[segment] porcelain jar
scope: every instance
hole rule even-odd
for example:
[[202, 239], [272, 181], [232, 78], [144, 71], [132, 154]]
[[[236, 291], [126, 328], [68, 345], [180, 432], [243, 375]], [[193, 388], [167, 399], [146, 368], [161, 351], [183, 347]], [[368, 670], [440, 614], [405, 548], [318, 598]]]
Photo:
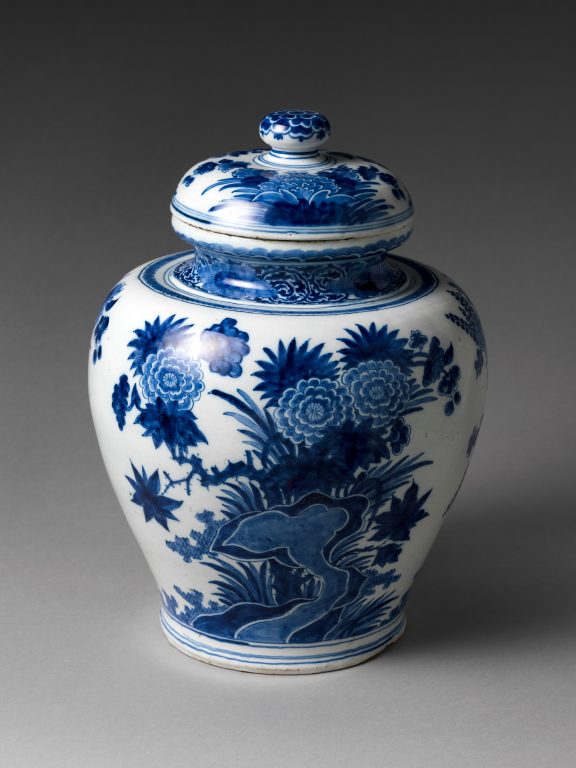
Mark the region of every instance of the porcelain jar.
[[161, 591], [161, 627], [174, 647], [193, 657], [220, 666], [255, 672], [286, 673], [318, 672], [355, 665], [378, 653], [402, 634], [409, 589], [463, 480], [481, 423], [486, 386], [486, 345], [477, 313], [463, 290], [443, 274], [395, 252], [412, 232], [413, 208], [408, 190], [389, 169], [367, 159], [323, 149], [331, 129], [325, 116], [305, 110], [270, 113], [260, 124], [260, 135], [268, 148], [231, 152], [194, 165], [181, 179], [171, 205], [173, 228], [189, 244], [185, 251], [150, 262], [125, 275], [106, 298], [94, 329], [90, 359], [90, 398], [97, 434], [112, 485]]

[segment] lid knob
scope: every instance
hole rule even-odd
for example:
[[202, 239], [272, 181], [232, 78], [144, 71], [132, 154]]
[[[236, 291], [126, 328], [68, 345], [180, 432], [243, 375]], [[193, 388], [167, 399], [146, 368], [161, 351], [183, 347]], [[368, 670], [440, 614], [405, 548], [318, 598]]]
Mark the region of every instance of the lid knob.
[[327, 118], [319, 112], [303, 110], [282, 110], [270, 113], [264, 117], [260, 123], [259, 130], [260, 137], [268, 144], [271, 150], [261, 157], [264, 164], [283, 165], [316, 165], [324, 160], [324, 156], [320, 154], [318, 150], [327, 140], [331, 134], [330, 124]]

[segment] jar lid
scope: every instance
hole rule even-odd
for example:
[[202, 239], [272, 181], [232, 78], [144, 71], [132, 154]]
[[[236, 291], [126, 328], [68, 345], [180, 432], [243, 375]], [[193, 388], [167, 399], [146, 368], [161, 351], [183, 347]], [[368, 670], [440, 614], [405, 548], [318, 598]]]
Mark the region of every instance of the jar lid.
[[192, 167], [181, 180], [172, 201], [173, 225], [177, 233], [186, 239], [193, 240], [198, 228], [237, 236], [300, 241], [379, 237], [389, 241], [389, 248], [394, 248], [409, 237], [412, 227], [413, 209], [410, 197], [402, 182], [386, 168], [378, 163], [348, 154], [324, 151], [323, 146], [330, 135], [330, 125], [326, 117], [316, 112], [296, 110], [275, 111], [264, 117], [259, 126], [260, 137], [268, 144], [268, 149], [234, 151], [207, 160]]

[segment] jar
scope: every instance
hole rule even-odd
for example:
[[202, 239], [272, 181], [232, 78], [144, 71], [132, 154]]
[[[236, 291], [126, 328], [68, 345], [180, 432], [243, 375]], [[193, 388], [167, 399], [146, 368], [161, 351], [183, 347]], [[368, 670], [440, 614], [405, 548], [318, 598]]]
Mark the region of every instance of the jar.
[[188, 249], [135, 268], [115, 286], [105, 300], [94, 328], [90, 358], [90, 400], [98, 438], [111, 482], [162, 595], [161, 626], [169, 642], [187, 655], [223, 667], [266, 673], [309, 673], [352, 666], [372, 657], [401, 636], [405, 625], [405, 607], [411, 585], [463, 480], [481, 424], [486, 387], [486, 348], [479, 317], [464, 290], [440, 272], [396, 253], [412, 232], [413, 204], [400, 178], [376, 161], [323, 149], [331, 131], [327, 118], [316, 112], [291, 110], [271, 113], [260, 122], [260, 135], [268, 148], [230, 152], [195, 165], [182, 177], [172, 201], [172, 225]]

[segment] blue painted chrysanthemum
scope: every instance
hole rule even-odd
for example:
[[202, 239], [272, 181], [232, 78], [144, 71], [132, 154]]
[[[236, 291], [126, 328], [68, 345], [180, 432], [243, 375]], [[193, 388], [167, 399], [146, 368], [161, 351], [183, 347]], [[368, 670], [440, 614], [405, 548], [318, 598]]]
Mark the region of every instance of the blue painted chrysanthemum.
[[303, 380], [315, 379], [330, 380], [336, 379], [338, 374], [338, 366], [336, 361], [332, 359], [331, 354], [324, 351], [324, 344], [319, 344], [309, 349], [310, 339], [299, 345], [294, 337], [287, 346], [281, 339], [276, 352], [266, 346], [263, 351], [269, 359], [256, 361], [260, 370], [252, 375], [262, 380], [254, 389], [262, 393], [263, 399], [268, 401], [268, 405], [277, 406], [282, 395], [288, 388], [293, 388]]
[[283, 199], [287, 202], [295, 202], [299, 200], [311, 202], [315, 195], [324, 199], [339, 192], [339, 185], [331, 179], [319, 175], [303, 174], [284, 174], [268, 180], [259, 185], [260, 192], [254, 197], [254, 201], [272, 202], [279, 201]]
[[280, 399], [276, 415], [277, 421], [281, 431], [295, 443], [305, 442], [309, 446], [320, 439], [328, 428], [338, 426], [344, 422], [351, 412], [352, 398], [347, 389], [337, 382], [327, 379], [311, 378], [299, 381], [297, 385], [286, 390]]
[[171, 347], [177, 348], [184, 339], [188, 331], [192, 328], [192, 324], [186, 324], [186, 318], [176, 319], [173, 313], [163, 321], [158, 315], [153, 322], [146, 321], [143, 328], [134, 329], [135, 337], [128, 343], [128, 347], [133, 349], [128, 358], [131, 362], [131, 367], [137, 375], [142, 375], [144, 364], [150, 355], [156, 354], [160, 349]]
[[191, 407], [194, 401], [198, 399], [204, 387], [201, 369], [198, 361], [190, 359], [182, 350], [174, 350], [171, 346], [148, 356], [142, 368], [143, 373], [140, 381], [144, 396], [150, 401], [155, 402], [158, 397], [165, 402], [172, 402], [177, 403], [179, 407], [185, 409]]
[[374, 322], [367, 327], [357, 324], [357, 331], [346, 329], [349, 338], [344, 337], [338, 340], [344, 342], [345, 347], [341, 350], [342, 360], [346, 369], [351, 369], [366, 361], [384, 361], [389, 360], [397, 366], [406, 374], [410, 373], [414, 364], [414, 350], [410, 348], [408, 338], [399, 336], [399, 329], [389, 330], [387, 325], [378, 328]]
[[373, 426], [382, 426], [391, 422], [404, 411], [410, 396], [410, 390], [407, 378], [400, 368], [390, 360], [362, 362], [355, 368], [349, 370], [344, 374], [343, 381], [349, 387], [354, 399], [355, 406], [361, 415], [373, 419]]

